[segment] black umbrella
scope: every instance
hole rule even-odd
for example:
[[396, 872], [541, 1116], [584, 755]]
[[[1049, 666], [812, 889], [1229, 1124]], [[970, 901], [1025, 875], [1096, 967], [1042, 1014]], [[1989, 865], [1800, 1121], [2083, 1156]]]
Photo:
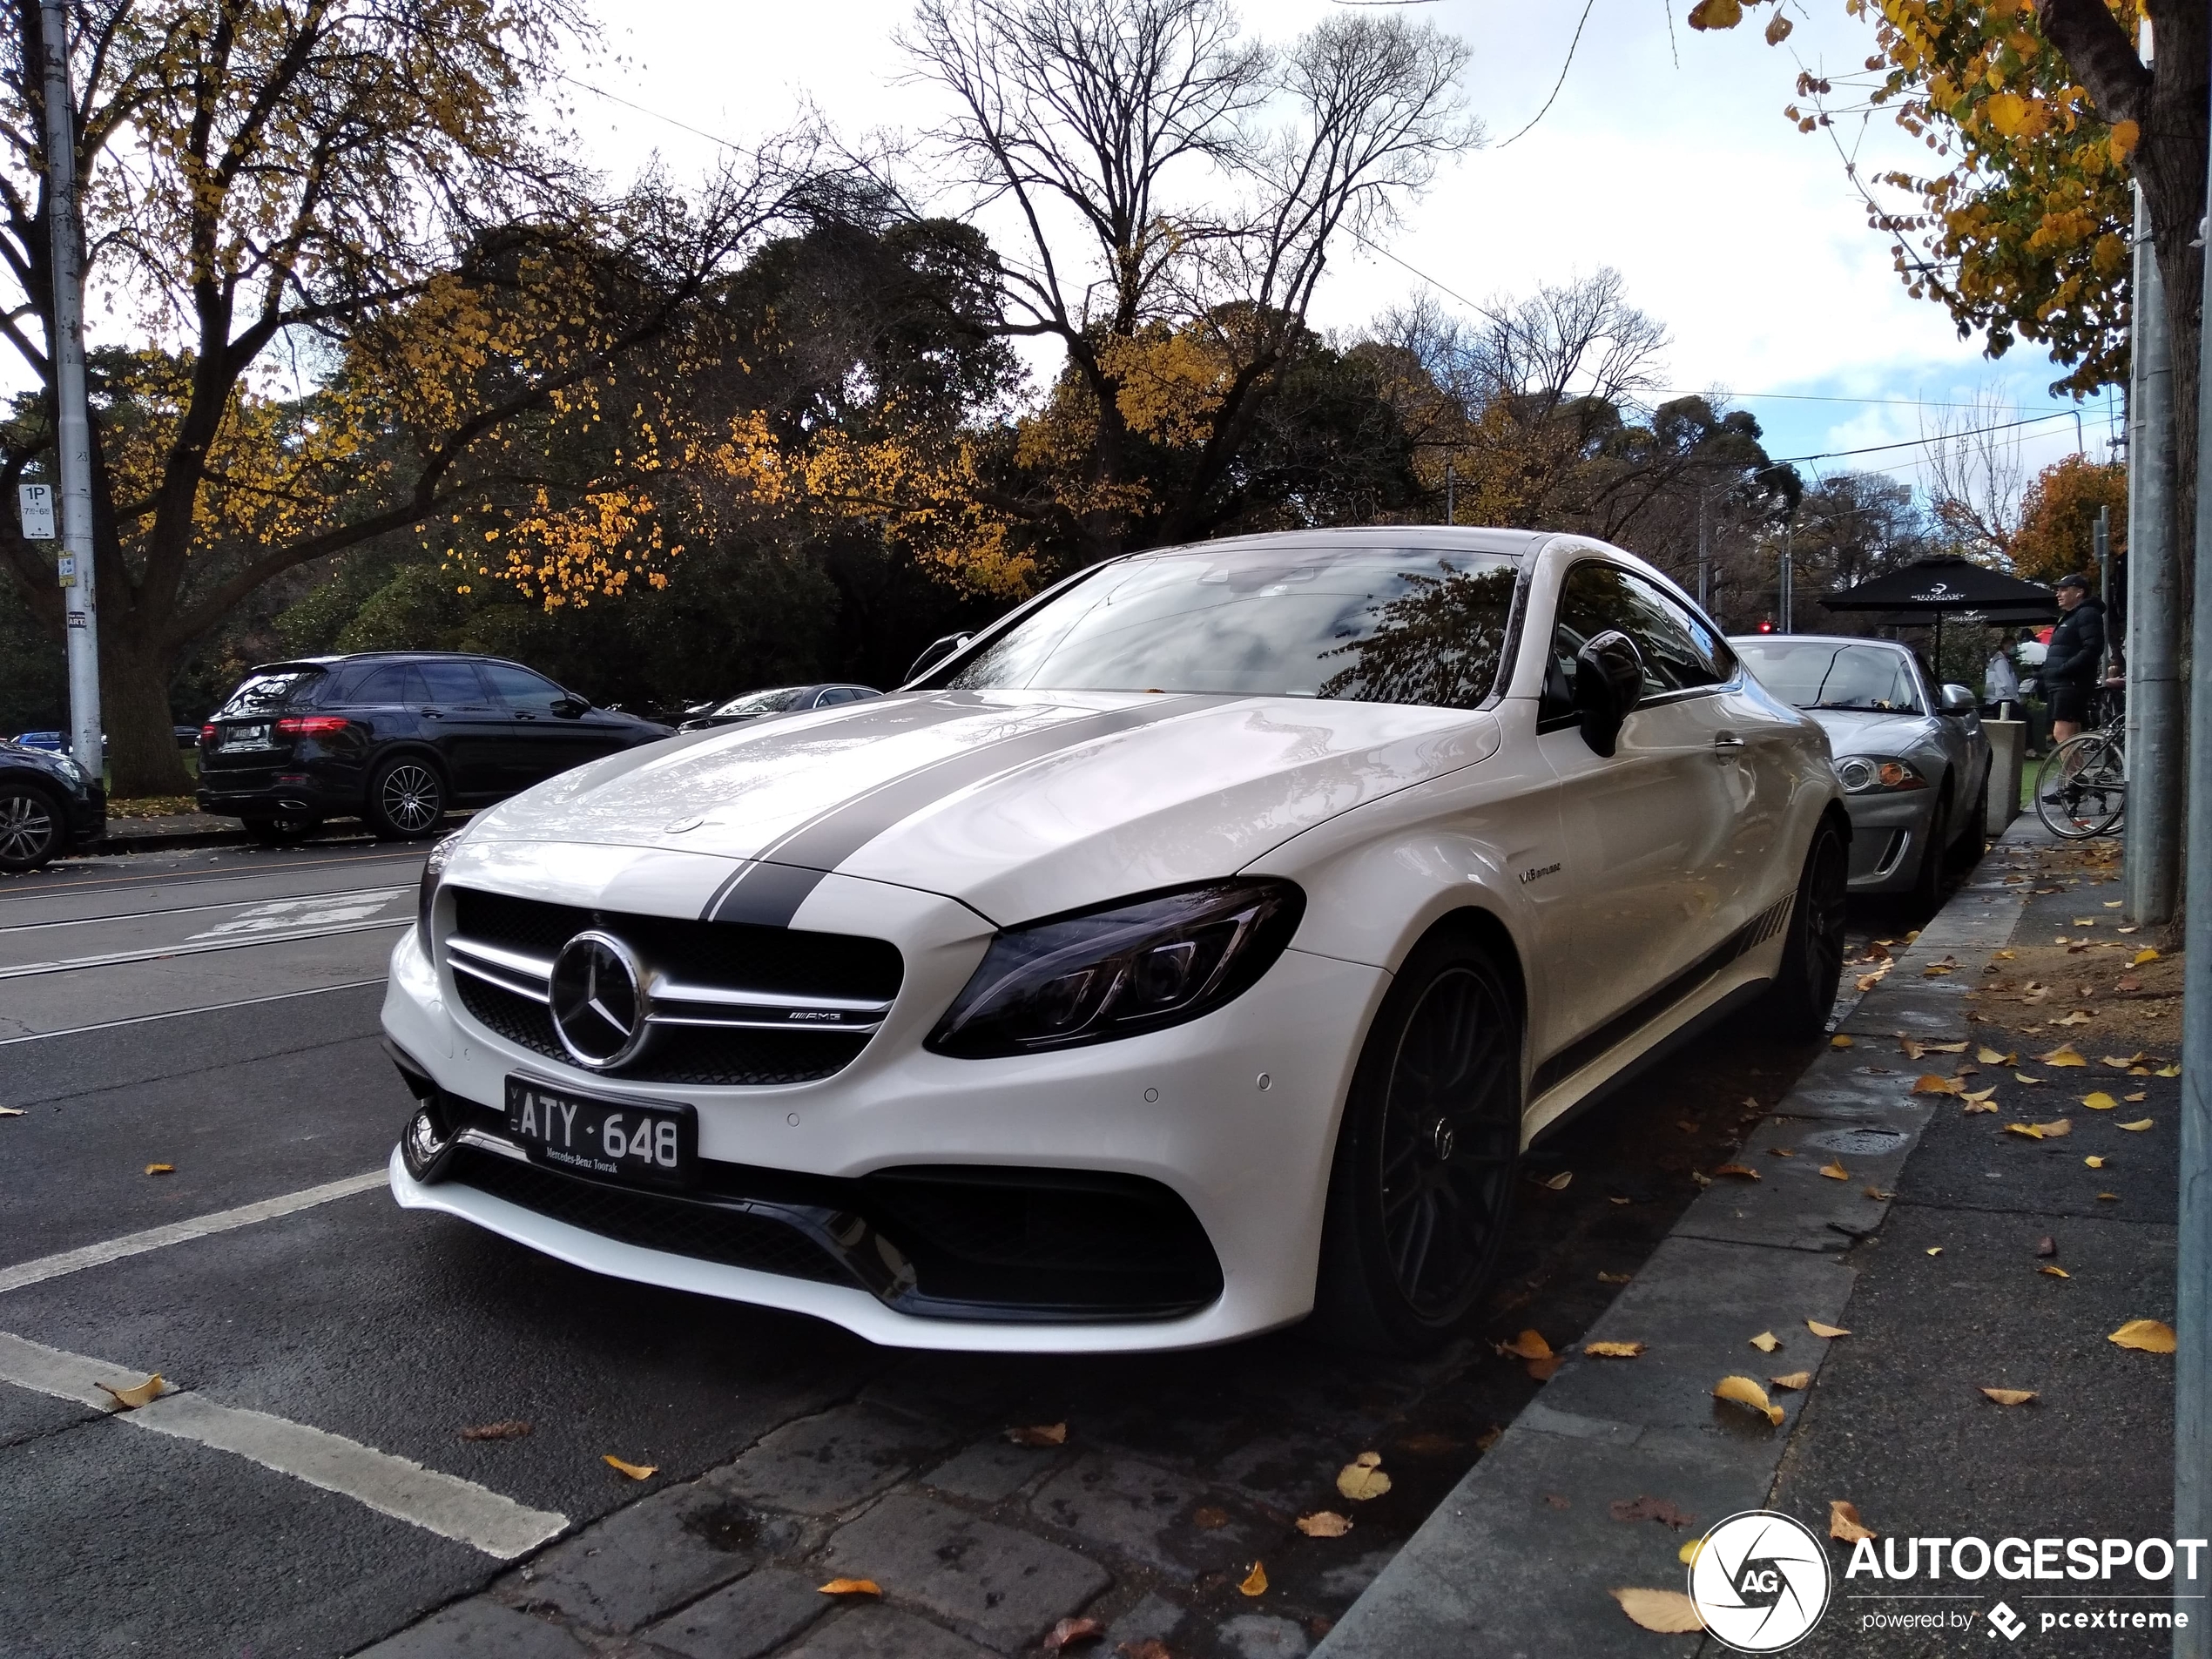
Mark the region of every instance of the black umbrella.
[[1946, 615], [1972, 622], [2001, 624], [2052, 620], [2059, 614], [2054, 591], [1956, 556], [1926, 557], [1822, 599], [1820, 604], [1833, 610], [1885, 612], [1880, 620], [1900, 625], [1934, 625], [1936, 661], [1941, 663], [1941, 626]]

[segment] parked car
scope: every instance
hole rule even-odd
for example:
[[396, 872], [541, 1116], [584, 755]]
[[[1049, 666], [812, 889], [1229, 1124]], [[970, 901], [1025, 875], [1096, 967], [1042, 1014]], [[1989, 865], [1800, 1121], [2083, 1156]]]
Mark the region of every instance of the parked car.
[[1063, 1352], [1199, 1346], [1321, 1315], [1347, 1339], [1413, 1352], [1447, 1340], [1476, 1306], [1506, 1231], [1524, 1146], [1671, 1039], [1760, 998], [1777, 1029], [1819, 1033], [1840, 971], [1849, 822], [1820, 727], [1747, 676], [1718, 631], [1662, 573], [1617, 548], [1567, 535], [1403, 527], [1257, 536], [1143, 552], [1082, 570], [979, 633], [901, 693], [581, 767], [476, 817], [426, 864], [418, 921], [394, 950], [383, 1027], [417, 1103], [388, 1165], [393, 1193], [607, 1274], [813, 1314], [890, 1345]]
[[1850, 888], [1864, 894], [1909, 892], [1928, 905], [1939, 899], [1946, 860], [1980, 846], [1991, 753], [1974, 691], [1960, 685], [1933, 686], [1914, 652], [1896, 642], [1851, 637], [1743, 636], [1731, 641], [1752, 671], [1775, 695], [1811, 714], [1828, 734], [1853, 827]]
[[20, 874], [38, 869], [72, 847], [98, 840], [105, 830], [105, 799], [103, 784], [66, 754], [0, 739], [0, 873]]
[[873, 688], [858, 685], [828, 684], [770, 688], [732, 698], [706, 712], [684, 720], [678, 729], [686, 732], [757, 720], [769, 716], [810, 711], [879, 698], [883, 694]]
[[359, 815], [381, 838], [427, 836], [437, 830], [448, 807], [493, 803], [578, 765], [671, 735], [670, 728], [602, 708], [520, 664], [496, 658], [434, 653], [361, 653], [269, 664], [253, 669], [199, 732], [199, 805], [206, 812], [239, 817], [256, 839], [273, 844], [297, 840], [327, 817]]

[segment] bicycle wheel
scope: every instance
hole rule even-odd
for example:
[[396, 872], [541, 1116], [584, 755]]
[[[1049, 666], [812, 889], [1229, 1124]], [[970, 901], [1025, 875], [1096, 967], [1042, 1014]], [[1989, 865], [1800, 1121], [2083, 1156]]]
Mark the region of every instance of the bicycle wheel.
[[2076, 735], [2054, 748], [2039, 770], [2035, 789], [2035, 806], [2040, 819], [2054, 834], [2067, 840], [2085, 839], [2116, 829], [2125, 809], [2124, 752], [2116, 737], [2099, 731]]

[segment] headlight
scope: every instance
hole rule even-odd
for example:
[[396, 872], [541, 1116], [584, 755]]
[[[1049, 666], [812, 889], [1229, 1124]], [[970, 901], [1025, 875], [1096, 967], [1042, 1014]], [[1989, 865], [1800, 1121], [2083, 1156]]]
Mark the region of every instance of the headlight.
[[1927, 779], [1905, 760], [1879, 757], [1853, 755], [1836, 761], [1835, 767], [1839, 781], [1846, 792], [1856, 794], [1888, 792], [1902, 792], [1928, 787]]
[[962, 1057], [999, 1056], [1114, 1040], [1198, 1017], [1235, 998], [1258, 981], [1287, 946], [1303, 911], [1303, 894], [1290, 882], [1258, 879], [1225, 882], [1127, 901], [1004, 930], [924, 1046], [935, 1053]]
[[432, 955], [432, 914], [443, 871], [449, 860], [461, 833], [457, 831], [439, 840], [428, 852], [419, 883], [417, 922], [418, 943], [427, 957]]
[[71, 758], [57, 755], [53, 758], [57, 770], [72, 784], [81, 786], [85, 782], [87, 774], [83, 767]]

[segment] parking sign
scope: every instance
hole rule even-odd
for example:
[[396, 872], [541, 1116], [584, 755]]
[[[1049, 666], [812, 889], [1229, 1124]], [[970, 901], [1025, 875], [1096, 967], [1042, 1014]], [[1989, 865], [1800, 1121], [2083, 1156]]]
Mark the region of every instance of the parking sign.
[[46, 540], [57, 539], [53, 486], [44, 484], [23, 483], [18, 488], [20, 516], [23, 536], [29, 540]]

